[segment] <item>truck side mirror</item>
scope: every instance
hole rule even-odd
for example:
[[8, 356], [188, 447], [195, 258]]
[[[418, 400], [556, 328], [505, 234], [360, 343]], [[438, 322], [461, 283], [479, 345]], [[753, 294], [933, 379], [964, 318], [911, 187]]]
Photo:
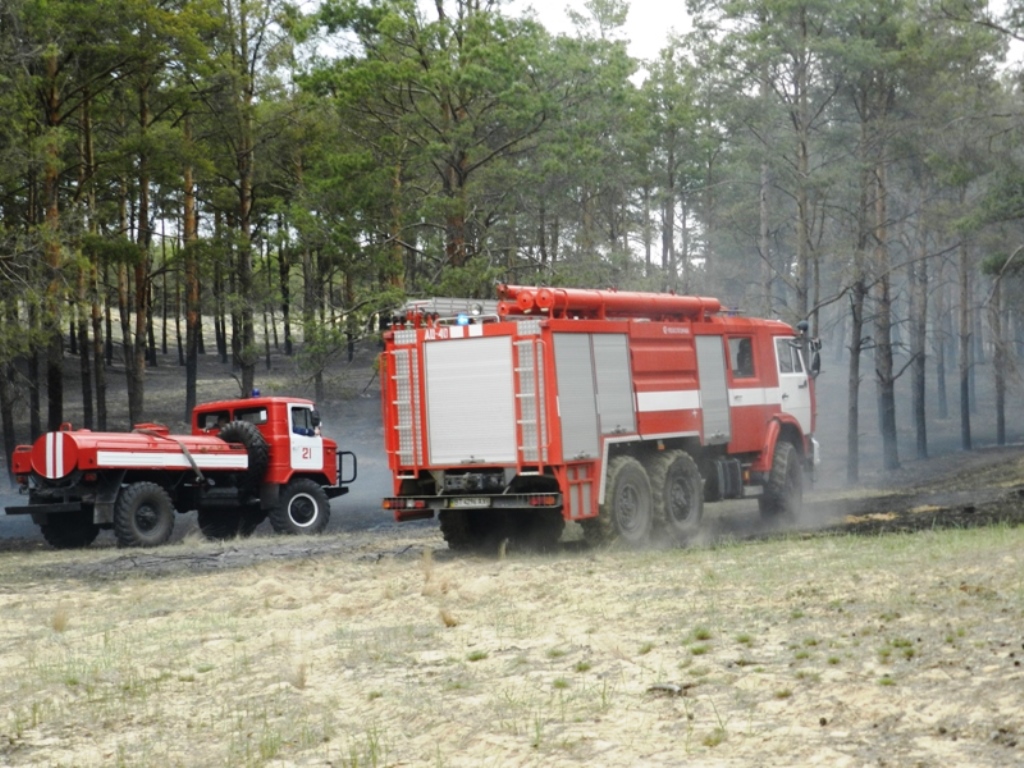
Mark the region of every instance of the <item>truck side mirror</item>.
[[312, 426], [315, 427], [320, 426], [322, 422], [320, 414], [317, 410], [312, 410], [310, 416]]
[[811, 377], [815, 378], [819, 375], [821, 367], [821, 361], [820, 354], [816, 349], [812, 354], [809, 373]]

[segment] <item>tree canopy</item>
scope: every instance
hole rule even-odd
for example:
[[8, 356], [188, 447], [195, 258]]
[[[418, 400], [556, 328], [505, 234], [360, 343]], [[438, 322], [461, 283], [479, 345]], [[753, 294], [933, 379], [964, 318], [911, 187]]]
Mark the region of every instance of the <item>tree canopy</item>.
[[[14, 406], [26, 397], [33, 432], [63, 421], [65, 353], [80, 358], [86, 426], [106, 426], [106, 372], [116, 358], [125, 365], [131, 421], [143, 419], [146, 368], [158, 363], [156, 329], [176, 323], [190, 404], [195, 398], [194, 360], [205, 351], [204, 322], [213, 328], [213, 352], [235, 368], [241, 391], [253, 387], [256, 367], [273, 343], [304, 366], [320, 389], [326, 364], [374, 327], [373, 317], [413, 295], [491, 296], [495, 281], [711, 293], [733, 309], [809, 322], [849, 364], [851, 453], [856, 456], [858, 391], [869, 353], [886, 440], [896, 434], [894, 381], [911, 368], [916, 398], [927, 385], [926, 360], [943, 399], [948, 362], [959, 366], [964, 444], [970, 446], [971, 374], [988, 349], [1024, 350], [1018, 268], [994, 269], [1019, 249], [1024, 232], [1021, 69], [1006, 54], [1024, 32], [1018, 2], [996, 17], [985, 3], [924, 0], [690, 0], [693, 32], [674, 37], [645, 61], [631, 57], [620, 33], [629, 5], [622, 0], [590, 0], [569, 34], [553, 34], [530, 15], [512, 16], [499, 1], [325, 0], [313, 9], [278, 0], [10, 0], [0, 8], [0, 293], [6, 320], [0, 333], [0, 411], [8, 451], [14, 442]], [[999, 364], [1012, 381], [1014, 354], [1001, 354]], [[899, 465], [894, 445], [886, 447], [886, 466]], [[915, 405], [914, 426], [923, 434], [925, 414]]]

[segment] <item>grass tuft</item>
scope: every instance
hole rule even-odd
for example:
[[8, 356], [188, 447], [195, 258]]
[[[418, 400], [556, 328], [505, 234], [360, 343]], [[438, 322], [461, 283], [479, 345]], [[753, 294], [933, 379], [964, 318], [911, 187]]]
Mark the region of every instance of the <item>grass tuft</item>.
[[50, 617], [50, 626], [56, 633], [64, 633], [68, 629], [70, 622], [70, 612], [67, 607], [63, 605], [59, 605]]

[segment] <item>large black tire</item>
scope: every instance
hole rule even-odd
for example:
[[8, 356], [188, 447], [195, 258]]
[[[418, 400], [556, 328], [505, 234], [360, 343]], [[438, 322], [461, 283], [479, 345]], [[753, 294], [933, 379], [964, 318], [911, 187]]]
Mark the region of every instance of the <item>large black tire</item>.
[[440, 511], [438, 516], [442, 535], [451, 550], [463, 552], [496, 552], [502, 541], [512, 538], [514, 531], [508, 514], [502, 510], [454, 509], [445, 509]]
[[134, 483], [122, 489], [118, 495], [114, 511], [114, 532], [120, 547], [152, 547], [161, 545], [169, 539], [173, 530], [175, 513], [171, 497], [164, 488], [153, 482], [144, 481]]
[[449, 548], [454, 551], [470, 551], [479, 547], [481, 543], [473, 533], [469, 514], [467, 510], [459, 509], [444, 509], [439, 512], [438, 518], [442, 535]]
[[528, 551], [545, 552], [555, 549], [564, 530], [565, 522], [561, 509], [546, 509], [540, 510], [526, 509], [516, 511], [513, 518], [515, 526], [511, 539], [515, 547]]
[[798, 518], [802, 509], [803, 497], [803, 469], [799, 452], [790, 442], [779, 440], [776, 445], [773, 455], [773, 461], [768, 480], [759, 499], [759, 508], [762, 518], [774, 522], [793, 522]]
[[248, 464], [247, 469], [237, 474], [237, 484], [240, 489], [255, 492], [264, 477], [269, 464], [269, 447], [263, 436], [255, 425], [249, 422], [237, 420], [229, 423], [220, 430], [219, 437], [226, 442], [242, 444], [246, 449], [248, 456]]
[[699, 529], [703, 512], [703, 481], [696, 463], [690, 455], [683, 451], [670, 451], [657, 454], [650, 464], [649, 472], [656, 516], [670, 536], [679, 541], [685, 541], [694, 535]]
[[639, 547], [648, 544], [654, 526], [655, 516], [650, 480], [645, 469], [635, 458], [628, 456], [618, 456], [610, 461], [604, 502], [601, 506], [598, 519], [583, 521], [585, 539], [593, 544], [616, 539], [631, 547]]
[[99, 527], [93, 523], [91, 515], [85, 514], [72, 513], [49, 516], [46, 524], [40, 526], [41, 533], [46, 541], [56, 549], [74, 549], [87, 547], [95, 540], [99, 532]]
[[241, 526], [241, 513], [237, 511], [209, 510], [198, 510], [197, 516], [198, 527], [205, 538], [216, 541], [233, 539], [239, 535]]
[[199, 528], [203, 535], [208, 539], [216, 541], [227, 540], [239, 537], [249, 537], [266, 517], [266, 513], [256, 509], [227, 510], [221, 509], [204, 510], [200, 509], [197, 514]]
[[330, 513], [330, 503], [326, 493], [320, 485], [308, 478], [296, 478], [287, 484], [281, 491], [277, 505], [270, 511], [269, 516], [273, 528], [277, 533], [314, 535], [322, 533], [329, 521]]

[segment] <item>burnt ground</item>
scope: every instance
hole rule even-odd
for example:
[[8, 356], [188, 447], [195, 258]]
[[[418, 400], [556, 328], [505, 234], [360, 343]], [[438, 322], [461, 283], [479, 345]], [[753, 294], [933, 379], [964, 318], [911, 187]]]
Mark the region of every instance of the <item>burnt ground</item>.
[[912, 469], [898, 470], [863, 497], [839, 498], [826, 502], [838, 520], [826, 530], [866, 535], [949, 528], [967, 528], [998, 524], [1018, 525], [1024, 522], [1024, 446], [1019, 445], [951, 454], [915, 463]]

